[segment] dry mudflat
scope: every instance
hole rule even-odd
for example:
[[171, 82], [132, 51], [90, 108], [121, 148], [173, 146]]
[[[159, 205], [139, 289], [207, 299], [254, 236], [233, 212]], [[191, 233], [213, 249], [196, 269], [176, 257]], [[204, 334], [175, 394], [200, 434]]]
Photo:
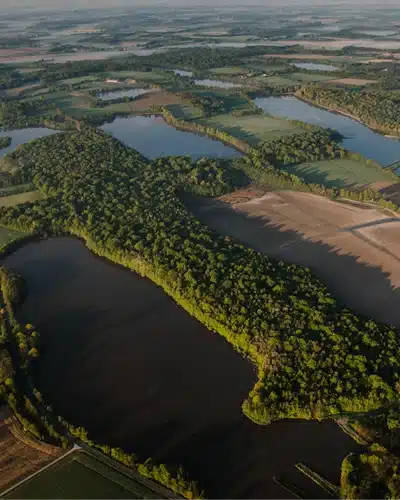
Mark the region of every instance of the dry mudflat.
[[282, 260], [307, 266], [326, 284], [333, 295], [344, 305], [376, 320], [400, 326], [400, 219], [393, 213], [360, 203], [338, 202], [312, 194], [292, 191], [268, 192], [261, 197], [248, 190], [216, 199], [198, 199], [188, 204], [202, 221], [218, 232], [231, 236], [263, 253]]

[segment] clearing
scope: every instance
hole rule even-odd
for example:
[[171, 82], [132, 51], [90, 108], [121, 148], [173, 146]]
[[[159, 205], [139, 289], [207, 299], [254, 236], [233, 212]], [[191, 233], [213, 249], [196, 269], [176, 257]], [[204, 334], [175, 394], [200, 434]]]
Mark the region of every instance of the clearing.
[[198, 198], [188, 204], [191, 210], [196, 213], [200, 220], [222, 234], [230, 236], [272, 257], [311, 268], [329, 288], [341, 303], [376, 320], [400, 326], [400, 219], [371, 206], [351, 202], [341, 203], [319, 196], [302, 192], [283, 191], [267, 193], [263, 196], [242, 202], [239, 192], [214, 200]]
[[[48, 463], [52, 461], [63, 452], [61, 449], [35, 442], [31, 440], [24, 435], [11, 418], [4, 419], [9, 416], [8, 410], [0, 409], [0, 491], [6, 490], [8, 487], [35, 472]], [[1, 415], [4, 411], [6, 415]]]
[[377, 83], [377, 80], [373, 80], [358, 78], [341, 78], [343, 79], [338, 79], [330, 80], [326, 83], [334, 84], [353, 85], [364, 85], [373, 84]]
[[14, 499], [26, 498], [61, 499], [65, 498], [72, 499], [98, 499], [116, 498], [153, 499], [160, 498], [160, 493], [151, 490], [120, 469], [116, 464], [115, 468], [81, 449], [70, 454], [50, 467], [14, 489], [4, 496], [7, 498]]
[[381, 168], [371, 163], [346, 158], [342, 159], [325, 160], [281, 167], [288, 173], [294, 174], [305, 180], [306, 182], [320, 184], [331, 188], [335, 187], [366, 186], [378, 182], [388, 182], [395, 183], [397, 176], [390, 171]]
[[0, 248], [6, 244], [12, 241], [20, 238], [27, 235], [26, 234], [26, 233], [9, 229], [5, 227], [0, 227]]
[[11, 195], [7, 196], [0, 197], [0, 206], [13, 206], [24, 203], [37, 201], [41, 199], [41, 195], [39, 191], [35, 190], [34, 191], [30, 191]]
[[216, 128], [247, 142], [254, 147], [262, 141], [270, 141], [281, 137], [298, 133], [304, 133], [305, 129], [288, 120], [262, 115], [236, 116], [229, 114], [224, 114], [213, 116], [209, 118], [196, 120], [199, 124]]

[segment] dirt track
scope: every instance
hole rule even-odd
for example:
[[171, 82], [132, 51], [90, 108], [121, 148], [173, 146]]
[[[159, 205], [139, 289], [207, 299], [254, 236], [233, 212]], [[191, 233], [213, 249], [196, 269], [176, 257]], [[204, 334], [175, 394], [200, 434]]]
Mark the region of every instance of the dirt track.
[[374, 208], [364, 208], [348, 203], [338, 203], [322, 197], [306, 193], [285, 191], [268, 193], [261, 197], [242, 202], [239, 193], [216, 200], [197, 199], [189, 205], [201, 220], [220, 233], [232, 236], [258, 250], [271, 256], [310, 267], [329, 288], [335, 297], [348, 307], [372, 317], [378, 321], [390, 323], [400, 327], [400, 219]]

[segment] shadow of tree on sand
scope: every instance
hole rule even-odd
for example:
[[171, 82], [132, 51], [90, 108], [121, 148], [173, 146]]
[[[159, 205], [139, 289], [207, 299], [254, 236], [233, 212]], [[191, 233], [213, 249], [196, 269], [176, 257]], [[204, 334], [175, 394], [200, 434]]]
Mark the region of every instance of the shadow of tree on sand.
[[243, 244], [274, 258], [308, 267], [319, 277], [339, 303], [361, 314], [366, 315], [377, 321], [400, 327], [400, 288], [392, 285], [389, 274], [379, 267], [360, 261], [358, 255], [345, 254], [338, 248], [321, 241], [314, 241], [303, 236], [299, 231], [283, 229], [282, 225], [271, 222], [267, 217], [250, 215], [235, 209], [230, 205], [221, 201], [197, 197], [185, 201], [188, 208], [205, 224], [220, 234], [232, 237]]

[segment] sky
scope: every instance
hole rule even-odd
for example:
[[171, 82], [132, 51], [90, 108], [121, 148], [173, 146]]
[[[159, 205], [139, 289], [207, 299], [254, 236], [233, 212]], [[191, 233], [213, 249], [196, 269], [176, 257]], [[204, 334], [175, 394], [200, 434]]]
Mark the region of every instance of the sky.
[[243, 6], [252, 5], [264, 6], [277, 5], [291, 5], [296, 6], [319, 5], [332, 5], [336, 3], [344, 5], [374, 5], [377, 7], [387, 6], [400, 7], [400, 0], [0, 0], [0, 10], [5, 10], [24, 7], [35, 8], [50, 8], [54, 10], [61, 9], [66, 10], [78, 8], [94, 8], [128, 6], [149, 6], [156, 5], [161, 3], [165, 5], [183, 5], [187, 6], [206, 5], [218, 6], [233, 5], [239, 5]]

